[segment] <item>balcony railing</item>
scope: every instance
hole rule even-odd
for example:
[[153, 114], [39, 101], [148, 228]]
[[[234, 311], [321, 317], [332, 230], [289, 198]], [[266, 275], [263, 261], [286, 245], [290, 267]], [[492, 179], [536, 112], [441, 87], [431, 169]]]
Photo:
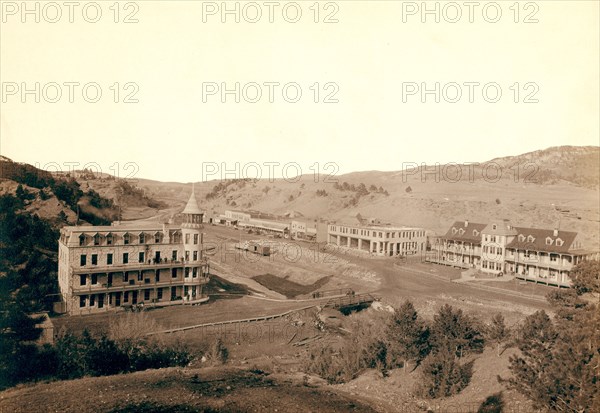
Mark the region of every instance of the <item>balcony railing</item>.
[[144, 262], [135, 262], [124, 264], [110, 264], [94, 265], [92, 264], [80, 267], [72, 266], [73, 274], [85, 274], [95, 272], [115, 272], [143, 270], [159, 269], [177, 267], [182, 267], [187, 265], [200, 266], [208, 265], [208, 259], [204, 258], [197, 260], [170, 260], [166, 259], [158, 261], [153, 260]]
[[210, 279], [208, 276], [199, 276], [195, 277], [187, 277], [183, 278], [179, 277], [175, 279], [162, 280], [157, 282], [151, 279], [149, 283], [145, 281], [149, 279], [137, 280], [128, 280], [128, 282], [108, 283], [86, 284], [85, 286], [77, 285], [73, 286], [73, 293], [78, 295], [92, 293], [99, 293], [116, 292], [126, 290], [137, 290], [153, 288], [161, 288], [175, 286], [183, 286], [187, 285], [191, 286], [196, 285], [202, 285], [208, 283]]

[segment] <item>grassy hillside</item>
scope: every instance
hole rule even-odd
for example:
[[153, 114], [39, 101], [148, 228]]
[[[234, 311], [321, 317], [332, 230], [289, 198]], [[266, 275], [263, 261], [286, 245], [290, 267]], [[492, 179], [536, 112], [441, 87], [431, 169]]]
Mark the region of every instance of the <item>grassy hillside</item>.
[[[333, 220], [354, 222], [357, 213], [364, 217], [376, 217], [386, 222], [423, 227], [442, 234], [455, 219], [485, 222], [493, 218], [508, 219], [519, 225], [552, 228], [556, 226], [582, 233], [585, 242], [589, 248], [597, 248], [600, 244], [599, 189], [600, 147], [553, 147], [552, 148], [511, 157], [499, 158], [473, 166], [454, 164], [422, 167], [396, 172], [366, 171], [337, 176], [325, 183], [325, 176], [320, 176], [316, 183], [313, 175], [305, 175], [297, 182], [259, 180], [213, 181], [196, 184], [196, 191], [201, 207], [208, 211], [222, 212], [228, 208], [253, 209], [280, 215], [296, 213], [309, 219], [323, 218]], [[139, 179], [136, 184], [153, 197], [169, 205], [171, 214], [183, 206], [191, 190], [191, 184], [167, 183]]]

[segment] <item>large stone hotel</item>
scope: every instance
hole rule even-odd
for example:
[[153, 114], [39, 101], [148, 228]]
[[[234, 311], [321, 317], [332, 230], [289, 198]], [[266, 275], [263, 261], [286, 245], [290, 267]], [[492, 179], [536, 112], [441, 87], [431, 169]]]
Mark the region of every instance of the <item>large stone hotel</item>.
[[140, 304], [158, 306], [188, 303], [198, 303], [208, 300], [201, 289], [208, 281], [209, 271], [208, 262], [203, 255], [203, 238], [202, 227], [203, 213], [198, 206], [193, 190], [190, 198], [183, 211], [183, 223], [179, 226], [155, 223], [126, 223], [109, 226], [69, 226], [61, 229], [59, 244], [59, 257], [58, 276], [64, 311], [71, 315], [86, 314], [129, 307]]

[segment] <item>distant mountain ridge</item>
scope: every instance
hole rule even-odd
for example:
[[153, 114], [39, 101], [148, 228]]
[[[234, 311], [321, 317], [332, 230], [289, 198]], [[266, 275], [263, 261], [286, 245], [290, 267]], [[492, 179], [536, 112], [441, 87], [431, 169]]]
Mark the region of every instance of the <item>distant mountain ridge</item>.
[[[491, 219], [510, 219], [515, 225], [548, 228], [559, 226], [563, 229], [581, 232], [587, 245], [594, 248], [600, 245], [600, 215], [599, 194], [600, 172], [600, 146], [561, 146], [525, 153], [520, 155], [494, 158], [472, 168], [473, 180], [469, 178], [466, 166], [460, 179], [456, 180], [456, 164], [439, 165], [437, 177], [433, 166], [407, 171], [367, 171], [350, 173], [333, 177], [337, 182], [325, 181], [321, 175], [316, 183], [313, 175], [302, 176], [297, 183], [279, 179], [273, 181], [244, 179], [222, 181], [196, 182], [196, 192], [199, 204], [208, 214], [223, 213], [225, 209], [256, 210], [281, 216], [293, 211], [309, 220], [323, 219], [341, 222], [357, 222], [356, 215], [401, 225], [418, 226], [443, 234], [454, 221], [468, 219], [479, 222], [486, 222]], [[151, 218], [163, 222], [180, 211], [191, 192], [191, 183], [161, 182], [141, 178], [129, 181], [140, 189], [136, 196], [119, 202], [117, 181], [105, 176], [92, 178], [80, 173], [76, 181], [84, 188], [92, 189], [122, 207], [124, 219]], [[496, 180], [494, 170], [502, 167], [502, 174]]]

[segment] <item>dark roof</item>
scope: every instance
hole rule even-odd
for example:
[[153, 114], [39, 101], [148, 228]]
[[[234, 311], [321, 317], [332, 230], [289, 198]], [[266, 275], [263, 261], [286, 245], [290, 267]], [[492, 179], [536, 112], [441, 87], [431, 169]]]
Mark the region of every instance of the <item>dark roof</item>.
[[[574, 245], [578, 233], [569, 231], [558, 231], [558, 235], [554, 237], [553, 230], [521, 227], [515, 227], [518, 233], [516, 237], [507, 246], [507, 248], [514, 248], [525, 249], [533, 251], [564, 253], [572, 252], [582, 248], [578, 245]], [[563, 245], [556, 245], [557, 238], [563, 241]], [[546, 243], [548, 238], [553, 241], [549, 245]], [[533, 240], [528, 240], [529, 235], [533, 236]]]
[[[467, 242], [474, 243], [481, 243], [481, 232], [488, 224], [475, 223], [469, 221], [467, 226], [464, 225], [468, 222], [463, 221], [456, 221], [442, 238], [457, 241]], [[476, 235], [472, 232], [476, 229]], [[464, 231], [461, 235], [461, 228]]]

